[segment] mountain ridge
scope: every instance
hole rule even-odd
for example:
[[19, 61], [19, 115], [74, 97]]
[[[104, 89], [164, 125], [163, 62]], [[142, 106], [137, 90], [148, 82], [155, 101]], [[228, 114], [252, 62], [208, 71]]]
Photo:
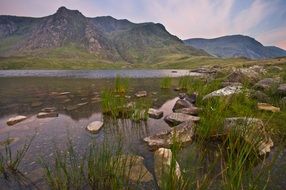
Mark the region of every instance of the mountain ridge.
[[275, 46], [264, 46], [259, 42], [253, 38], [248, 36], [242, 35], [229, 35], [227, 36], [223, 36], [216, 38], [207, 39], [203, 38], [193, 38], [185, 40], [184, 39], [184, 43], [193, 47], [204, 50], [210, 54], [219, 57], [224, 58], [243, 57], [253, 59], [265, 59], [286, 56], [286, 51], [282, 49]]
[[85, 17], [80, 11], [67, 9], [66, 7], [60, 7], [54, 14], [44, 17], [36, 18], [30, 17], [4, 16], [0, 16], [0, 55], [5, 57], [22, 55], [33, 55], [43, 51], [48, 52], [54, 49], [75, 46], [93, 55], [99, 59], [105, 59], [113, 61], [123, 61], [131, 63], [144, 62], [151, 62], [161, 56], [168, 54], [186, 54], [190, 56], [197, 55], [209, 56], [206, 52], [187, 46], [177, 37], [169, 33], [162, 24], [149, 22], [147, 23], [133, 23], [125, 19], [116, 19], [110, 16], [96, 17]]

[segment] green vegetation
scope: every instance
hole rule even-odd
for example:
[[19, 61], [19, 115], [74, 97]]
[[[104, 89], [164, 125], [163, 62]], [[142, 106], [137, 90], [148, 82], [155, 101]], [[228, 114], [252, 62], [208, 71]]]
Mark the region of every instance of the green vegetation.
[[161, 79], [160, 87], [163, 89], [167, 89], [171, 88], [172, 82], [172, 78], [170, 77], [163, 77], [165, 78]]
[[16, 151], [16, 154], [13, 154], [11, 148], [10, 144], [11, 142], [9, 138], [7, 138], [5, 145], [5, 149], [4, 153], [0, 152], [0, 175], [7, 179], [9, 178], [9, 175], [17, 175], [22, 173], [18, 170], [18, 168], [20, 163], [24, 157], [28, 150], [34, 138], [34, 136], [24, 143], [24, 145], [20, 149]]

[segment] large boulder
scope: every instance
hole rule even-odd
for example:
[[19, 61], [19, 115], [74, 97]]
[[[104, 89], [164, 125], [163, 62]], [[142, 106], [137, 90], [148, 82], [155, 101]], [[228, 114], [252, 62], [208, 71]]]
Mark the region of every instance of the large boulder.
[[174, 143], [178, 143], [182, 145], [184, 145], [192, 142], [194, 135], [194, 123], [190, 121], [181, 124], [169, 130], [162, 132], [156, 134], [148, 137], [144, 138], [144, 140], [152, 150], [155, 150], [159, 148], [170, 148]]
[[180, 124], [184, 122], [191, 121], [196, 122], [200, 120], [200, 117], [189, 115], [181, 113], [172, 113], [168, 115], [163, 119], [167, 122], [167, 123], [173, 126]]
[[278, 83], [279, 85], [280, 79], [278, 78], [267, 78], [263, 79], [257, 82], [254, 86], [256, 89], [262, 90], [266, 90], [266, 91], [271, 89], [277, 87]]
[[115, 164], [118, 164], [120, 168], [122, 168], [124, 172], [124, 174], [123, 175], [132, 182], [136, 182], [134, 183], [141, 182], [146, 183], [151, 181], [153, 180], [153, 176], [152, 175], [147, 169], [144, 165], [144, 158], [140, 156], [134, 155], [121, 155], [112, 159], [115, 161]]
[[278, 87], [277, 92], [282, 95], [286, 95], [286, 84], [282, 84]]
[[[160, 148], [154, 153], [154, 171], [158, 185], [161, 189], [165, 189], [165, 184], [167, 181], [165, 180], [169, 179], [169, 176], [172, 175], [172, 177], [177, 178], [176, 180], [180, 179], [181, 178], [181, 174], [180, 167], [176, 160], [171, 160], [174, 159], [172, 153], [170, 149]], [[170, 172], [173, 171], [173, 173]]]
[[90, 132], [93, 133], [98, 133], [103, 126], [103, 122], [99, 121], [95, 121], [91, 123], [85, 128]]
[[151, 108], [148, 110], [148, 114], [150, 118], [159, 119], [163, 117], [163, 111], [158, 110]]
[[239, 93], [243, 92], [242, 91], [242, 86], [228, 86], [223, 88], [210, 93], [203, 97], [203, 100], [208, 99], [214, 97], [228, 96], [231, 95]]
[[8, 119], [7, 121], [7, 125], [11, 126], [16, 124], [17, 123], [18, 123], [28, 118], [26, 116], [18, 115], [20, 116], [16, 116]]
[[244, 68], [234, 69], [232, 73], [228, 76], [226, 81], [231, 82], [237, 82], [244, 83], [246, 81], [250, 82], [252, 84], [256, 83], [260, 78], [260, 73], [264, 73], [263, 72], [261, 68], [251, 67], [249, 68]]
[[174, 111], [178, 109], [185, 108], [193, 107], [193, 104], [188, 101], [184, 99], [178, 99], [175, 104], [173, 108], [173, 112]]
[[248, 143], [254, 146], [254, 151], [256, 151], [261, 155], [265, 154], [271, 151], [271, 147], [274, 145], [272, 140], [267, 132], [266, 132], [263, 121], [259, 119], [255, 118], [239, 117], [235, 117], [233, 118], [226, 118], [224, 122], [224, 128], [222, 133], [225, 135], [230, 134], [228, 133], [233, 132]]

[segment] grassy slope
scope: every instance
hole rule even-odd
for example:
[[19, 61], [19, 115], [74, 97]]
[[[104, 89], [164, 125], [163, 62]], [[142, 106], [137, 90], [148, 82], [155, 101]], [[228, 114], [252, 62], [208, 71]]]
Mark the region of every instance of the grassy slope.
[[190, 69], [203, 66], [208, 66], [217, 65], [225, 67], [240, 66], [250, 65], [257, 64], [281, 64], [286, 63], [286, 58], [266, 60], [256, 60], [236, 59], [232, 58], [228, 59], [224, 59], [202, 56], [190, 56], [186, 54], [177, 54], [171, 53], [166, 56], [157, 57], [153, 60], [149, 60], [148, 63], [140, 63], [114, 62], [102, 59], [83, 50], [74, 46], [69, 46], [67, 47], [54, 49], [49, 51], [40, 51], [33, 55], [25, 55], [17, 57], [0, 58], [0, 69], [136, 69], [144, 69], [142, 68], [151, 69]]

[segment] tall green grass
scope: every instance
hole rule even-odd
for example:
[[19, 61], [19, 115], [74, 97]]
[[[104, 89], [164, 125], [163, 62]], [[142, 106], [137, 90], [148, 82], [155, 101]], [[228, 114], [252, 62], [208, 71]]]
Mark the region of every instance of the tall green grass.
[[172, 78], [170, 77], [163, 77], [165, 78], [161, 79], [160, 86], [160, 88], [164, 89], [168, 89], [171, 88], [172, 84]]

